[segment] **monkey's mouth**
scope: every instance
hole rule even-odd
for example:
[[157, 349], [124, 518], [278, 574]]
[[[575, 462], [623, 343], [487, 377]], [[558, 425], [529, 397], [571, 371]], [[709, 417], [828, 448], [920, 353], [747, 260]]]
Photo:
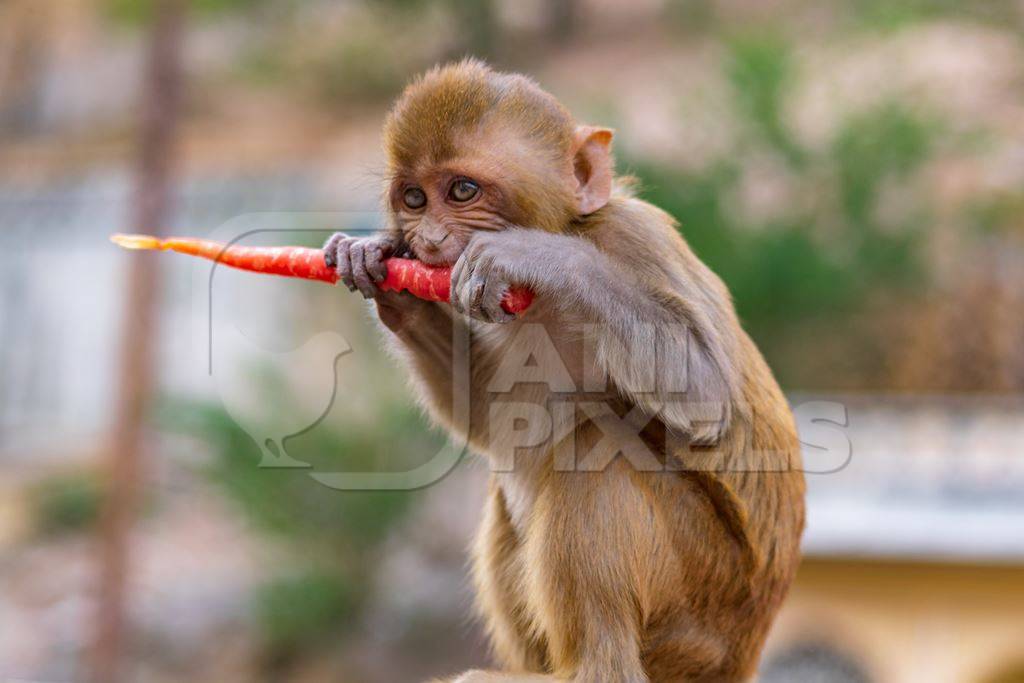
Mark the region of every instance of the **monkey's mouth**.
[[433, 249], [413, 246], [413, 252], [417, 259], [428, 265], [438, 267], [449, 267], [454, 266], [464, 249], [465, 245], [457, 245], [454, 240], [448, 240], [449, 244], [445, 244], [439, 249], [435, 248]]
[[420, 250], [414, 250], [417, 259], [428, 265], [436, 267], [452, 267], [457, 260], [457, 255], [453, 258], [447, 256], [439, 253]]

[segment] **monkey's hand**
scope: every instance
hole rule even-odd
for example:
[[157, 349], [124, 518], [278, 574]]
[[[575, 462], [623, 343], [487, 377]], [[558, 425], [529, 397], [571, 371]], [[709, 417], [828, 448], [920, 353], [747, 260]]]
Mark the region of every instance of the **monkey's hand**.
[[332, 235], [325, 243], [323, 248], [326, 264], [336, 269], [340, 280], [351, 291], [359, 290], [366, 299], [375, 298], [380, 292], [376, 284], [385, 279], [387, 272], [384, 260], [401, 250], [401, 240], [397, 235], [386, 232], [364, 237], [355, 237], [339, 232]]
[[575, 250], [575, 240], [535, 229], [512, 228], [498, 232], [478, 232], [471, 239], [452, 270], [450, 303], [455, 310], [470, 317], [487, 322], [502, 323], [513, 321], [517, 317], [505, 311], [500, 304], [503, 296], [511, 286], [529, 287], [539, 296], [563, 293], [568, 279], [565, 264]]
[[327, 265], [336, 269], [342, 283], [351, 291], [358, 291], [367, 299], [375, 299], [379, 317], [386, 327], [397, 333], [411, 324], [430, 307], [430, 303], [421, 300], [406, 292], [384, 292], [377, 285], [386, 278], [387, 272], [384, 260], [392, 256], [405, 254], [405, 247], [400, 237], [396, 234], [386, 232], [364, 237], [355, 237], [339, 232], [329, 237], [323, 248]]

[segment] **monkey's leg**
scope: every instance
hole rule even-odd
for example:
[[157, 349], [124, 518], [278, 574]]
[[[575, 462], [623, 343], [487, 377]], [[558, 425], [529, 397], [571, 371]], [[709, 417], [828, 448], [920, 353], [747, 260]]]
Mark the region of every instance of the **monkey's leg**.
[[527, 565], [530, 569], [528, 591], [531, 607], [546, 634], [553, 672], [579, 683], [648, 683], [641, 658], [641, 629], [645, 620], [644, 589], [647, 577], [640, 576], [643, 559], [658, 551], [649, 507], [623, 468], [613, 463], [603, 472], [555, 472], [535, 504], [525, 548]]
[[473, 548], [473, 576], [477, 594], [477, 607], [485, 621], [493, 650], [498, 662], [504, 669], [520, 672], [542, 672], [547, 670], [545, 644], [531, 635], [526, 612], [526, 605], [522, 595], [525, 569], [522, 565], [522, 549], [508, 514], [502, 493], [492, 479], [482, 521]]

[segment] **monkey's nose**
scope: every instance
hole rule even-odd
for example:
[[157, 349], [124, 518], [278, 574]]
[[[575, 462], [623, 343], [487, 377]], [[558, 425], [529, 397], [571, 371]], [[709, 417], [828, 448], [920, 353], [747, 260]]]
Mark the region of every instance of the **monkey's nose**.
[[433, 252], [439, 250], [441, 245], [448, 237], [451, 233], [446, 233], [442, 235], [424, 236], [424, 245], [426, 249]]

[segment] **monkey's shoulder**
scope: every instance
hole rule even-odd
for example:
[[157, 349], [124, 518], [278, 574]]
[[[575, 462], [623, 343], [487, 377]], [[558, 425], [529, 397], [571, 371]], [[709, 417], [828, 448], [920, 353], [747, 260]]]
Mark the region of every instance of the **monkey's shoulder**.
[[671, 261], [687, 261], [696, 260], [681, 233], [679, 223], [664, 210], [642, 199], [630, 196], [615, 196], [599, 211], [583, 220], [579, 227], [580, 234], [590, 240], [602, 251], [613, 257], [620, 257], [628, 262], [639, 261], [655, 264]]

